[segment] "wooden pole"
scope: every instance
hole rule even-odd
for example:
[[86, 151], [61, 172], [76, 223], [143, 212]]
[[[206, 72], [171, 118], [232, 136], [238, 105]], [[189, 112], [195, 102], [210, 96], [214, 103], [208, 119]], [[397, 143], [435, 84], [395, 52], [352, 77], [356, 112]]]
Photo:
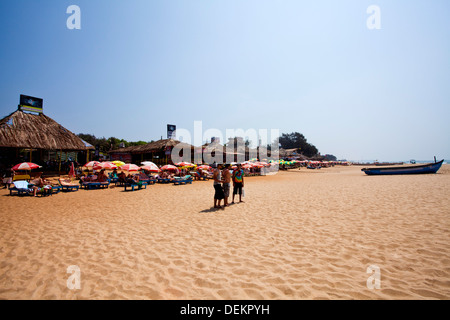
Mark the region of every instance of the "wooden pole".
[[61, 170], [61, 164], [62, 150], [60, 150], [59, 155], [59, 164], [58, 175]]

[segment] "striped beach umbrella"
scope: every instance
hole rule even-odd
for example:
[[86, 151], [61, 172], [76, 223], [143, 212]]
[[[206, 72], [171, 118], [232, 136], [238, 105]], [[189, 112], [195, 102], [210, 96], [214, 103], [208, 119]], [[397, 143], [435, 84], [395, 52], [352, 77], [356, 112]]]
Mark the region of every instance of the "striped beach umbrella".
[[130, 171], [138, 171], [142, 169], [138, 166], [134, 164], [126, 164], [120, 167], [121, 170]]
[[113, 161], [110, 162], [114, 164], [118, 167], [122, 167], [121, 166], [125, 165], [125, 163], [121, 161], [117, 160]]
[[140, 167], [142, 168], [140, 169], [146, 170], [150, 172], [160, 172], [161, 170], [155, 165], [145, 165]]
[[100, 163], [99, 161], [91, 161], [87, 163], [83, 166], [85, 167], [90, 168], [92, 168]]
[[166, 165], [162, 167], [161, 166], [161, 170], [166, 171], [166, 170], [171, 171], [178, 171], [178, 168], [176, 166], [172, 165]]
[[194, 167], [195, 165], [191, 163], [187, 162], [181, 162], [174, 164], [179, 167]]
[[19, 164], [18, 164], [13, 167], [12, 170], [16, 171], [21, 170], [30, 170], [30, 171], [34, 169], [40, 168], [42, 167], [34, 163], [28, 162], [24, 162]]
[[110, 170], [117, 169], [117, 167], [114, 163], [108, 162], [101, 162], [93, 167], [95, 171], [96, 170], [99, 170], [103, 169]]

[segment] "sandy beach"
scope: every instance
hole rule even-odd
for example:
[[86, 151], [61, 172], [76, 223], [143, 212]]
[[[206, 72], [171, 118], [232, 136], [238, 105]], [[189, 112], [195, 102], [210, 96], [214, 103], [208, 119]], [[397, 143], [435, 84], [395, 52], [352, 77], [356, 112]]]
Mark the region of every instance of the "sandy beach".
[[[444, 165], [437, 175], [365, 176], [358, 166], [326, 168], [319, 170], [292, 170], [271, 176], [247, 178], [245, 182], [245, 201], [222, 210], [213, 209], [213, 181], [196, 181], [190, 185], [153, 185], [144, 190], [125, 192], [120, 188], [63, 193], [43, 198], [9, 196], [8, 190], [0, 190], [0, 299], [9, 299], [298, 299], [450, 299], [450, 165]], [[81, 289], [67, 288], [67, 268], [72, 265], [79, 266]], [[378, 266], [380, 271], [380, 288], [369, 288], [366, 283], [371, 274], [366, 271], [369, 266]]]

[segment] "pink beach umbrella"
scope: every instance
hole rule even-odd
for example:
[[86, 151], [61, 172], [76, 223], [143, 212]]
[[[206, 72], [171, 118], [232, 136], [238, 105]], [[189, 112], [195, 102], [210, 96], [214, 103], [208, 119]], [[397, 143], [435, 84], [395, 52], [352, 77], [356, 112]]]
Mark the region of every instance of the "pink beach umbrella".
[[95, 171], [96, 170], [100, 170], [102, 169], [111, 170], [119, 168], [114, 164], [110, 162], [103, 162], [99, 163], [93, 167]]
[[92, 168], [100, 163], [101, 162], [95, 161], [91, 161], [87, 163], [83, 166], [85, 167], [90, 168]]
[[176, 166], [172, 165], [166, 165], [162, 167], [161, 166], [161, 170], [166, 171], [164, 170], [173, 171], [178, 171], [178, 168]]
[[121, 169], [127, 171], [138, 171], [142, 169], [138, 166], [134, 164], [126, 164], [122, 166], [121, 165]]
[[194, 164], [187, 162], [181, 162], [174, 164], [179, 167], [191, 167], [195, 166]]
[[150, 172], [160, 172], [161, 170], [155, 165], [151, 166], [153, 165], [145, 165], [140, 167], [142, 168], [140, 169], [146, 170]]
[[212, 168], [208, 165], [201, 165], [197, 167], [199, 168], [198, 169], [204, 170], [208, 170]]
[[24, 162], [16, 165], [11, 169], [15, 171], [22, 170], [31, 170], [39, 168], [41, 168], [41, 166], [37, 165], [38, 164], [28, 162]]

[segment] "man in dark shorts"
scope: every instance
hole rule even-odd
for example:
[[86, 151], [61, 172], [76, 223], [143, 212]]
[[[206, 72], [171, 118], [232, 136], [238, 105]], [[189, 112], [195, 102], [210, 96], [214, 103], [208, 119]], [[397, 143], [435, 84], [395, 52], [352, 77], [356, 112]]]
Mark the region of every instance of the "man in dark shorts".
[[222, 179], [221, 170], [222, 166], [220, 163], [219, 165], [213, 164], [213, 168], [215, 168], [213, 176], [213, 181], [214, 179], [213, 185], [215, 190], [214, 201], [214, 208], [222, 208], [220, 204], [222, 199], [224, 199], [224, 194], [222, 184], [223, 180]]
[[232, 175], [233, 185], [233, 192], [232, 203], [234, 203], [234, 199], [235, 195], [239, 193], [239, 202], [243, 202], [242, 199], [242, 190], [244, 186], [244, 171], [241, 167], [241, 164], [238, 164], [236, 169], [234, 170]]
[[225, 164], [222, 173], [223, 186], [224, 196], [224, 207], [228, 206], [228, 200], [230, 193], [231, 177], [231, 173], [229, 169], [230, 165], [229, 164]]

